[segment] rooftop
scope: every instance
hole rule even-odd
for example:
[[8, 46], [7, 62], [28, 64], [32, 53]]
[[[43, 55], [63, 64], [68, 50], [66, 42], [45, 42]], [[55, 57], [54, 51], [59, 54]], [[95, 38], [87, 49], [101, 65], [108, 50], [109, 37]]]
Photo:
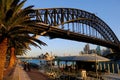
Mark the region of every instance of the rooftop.
[[110, 61], [110, 59], [100, 56], [96, 54], [81, 54], [78, 56], [59, 56], [56, 58], [55, 59], [55, 60], [64, 61], [83, 61], [90, 62], [94, 62], [98, 61], [99, 62], [103, 62]]

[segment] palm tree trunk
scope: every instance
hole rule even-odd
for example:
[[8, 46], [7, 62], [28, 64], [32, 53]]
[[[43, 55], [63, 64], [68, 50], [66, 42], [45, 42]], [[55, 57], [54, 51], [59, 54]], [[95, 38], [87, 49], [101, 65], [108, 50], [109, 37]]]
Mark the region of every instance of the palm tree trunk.
[[0, 42], [0, 80], [3, 80], [3, 74], [6, 60], [6, 56], [7, 48], [7, 38], [5, 38], [1, 44]]
[[10, 52], [11, 56], [10, 54], [10, 60], [8, 68], [14, 67], [13, 66], [15, 63], [15, 49], [16, 48], [12, 47]]
[[15, 53], [14, 56], [14, 66], [16, 62], [16, 58], [17, 60]]

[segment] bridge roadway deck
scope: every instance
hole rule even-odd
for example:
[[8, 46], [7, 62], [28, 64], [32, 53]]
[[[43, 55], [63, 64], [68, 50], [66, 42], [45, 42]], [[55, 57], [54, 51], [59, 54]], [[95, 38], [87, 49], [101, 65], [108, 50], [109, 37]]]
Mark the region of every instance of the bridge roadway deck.
[[31, 80], [27, 73], [25, 72], [19, 64], [17, 64], [15, 70], [13, 74], [13, 79], [11, 80]]

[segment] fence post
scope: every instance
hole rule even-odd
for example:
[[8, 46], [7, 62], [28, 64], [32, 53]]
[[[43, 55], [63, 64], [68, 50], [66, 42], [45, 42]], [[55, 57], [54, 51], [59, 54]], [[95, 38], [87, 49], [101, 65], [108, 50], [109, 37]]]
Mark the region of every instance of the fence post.
[[112, 64], [112, 71], [114, 74], [114, 64]]
[[118, 75], [120, 73], [119, 70], [119, 64], [117, 64]]
[[110, 73], [110, 67], [108, 62], [108, 73]]

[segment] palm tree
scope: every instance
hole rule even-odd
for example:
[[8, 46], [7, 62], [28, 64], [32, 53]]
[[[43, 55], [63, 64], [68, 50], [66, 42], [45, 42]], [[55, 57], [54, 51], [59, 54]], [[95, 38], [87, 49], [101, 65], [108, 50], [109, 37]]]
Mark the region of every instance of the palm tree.
[[15, 55], [14, 57], [15, 53], [14, 55], [15, 48], [12, 48], [8, 49], [9, 51], [7, 51], [7, 55], [8, 53], [9, 52], [10, 60], [9, 61], [9, 65], [7, 66], [7, 70], [8, 69], [12, 68], [15, 62]]
[[39, 44], [42, 45], [40, 44], [45, 45], [47, 45], [45, 43], [39, 40], [34, 37], [32, 37], [28, 35], [16, 35], [18, 36], [13, 36], [15, 37], [11, 39], [9, 44], [10, 48], [10, 56], [11, 54], [10, 59], [9, 67], [13, 67], [14, 63], [15, 63], [16, 55], [20, 55], [18, 54], [22, 55], [25, 54], [26, 50], [31, 50], [29, 46], [30, 45], [34, 45], [32, 46], [39, 47], [41, 50], [41, 46], [40, 48]]
[[[36, 26], [37, 21], [30, 19], [32, 18], [28, 15], [31, 13], [34, 13], [34, 10], [31, 8], [34, 6], [29, 6], [25, 8], [22, 9], [23, 6], [26, 1], [27, 0], [20, 1], [22, 0], [0, 0], [0, 64], [1, 62], [0, 69], [0, 80], [3, 80], [3, 74], [6, 58], [7, 51], [8, 47], [8, 44], [13, 40], [14, 42], [14, 39], [13, 39], [15, 35], [19, 36], [19, 38], [22, 37], [24, 39], [26, 39], [24, 35], [27, 34], [36, 34], [38, 33], [37, 28], [38, 30], [38, 26]], [[30, 37], [26, 37], [29, 39], [30, 39]], [[36, 39], [31, 38], [34, 40]], [[40, 42], [37, 40], [36, 40], [36, 41]], [[44, 45], [44, 43], [41, 44]], [[20, 39], [19, 41], [21, 42]], [[15, 43], [16, 45], [16, 42]]]

